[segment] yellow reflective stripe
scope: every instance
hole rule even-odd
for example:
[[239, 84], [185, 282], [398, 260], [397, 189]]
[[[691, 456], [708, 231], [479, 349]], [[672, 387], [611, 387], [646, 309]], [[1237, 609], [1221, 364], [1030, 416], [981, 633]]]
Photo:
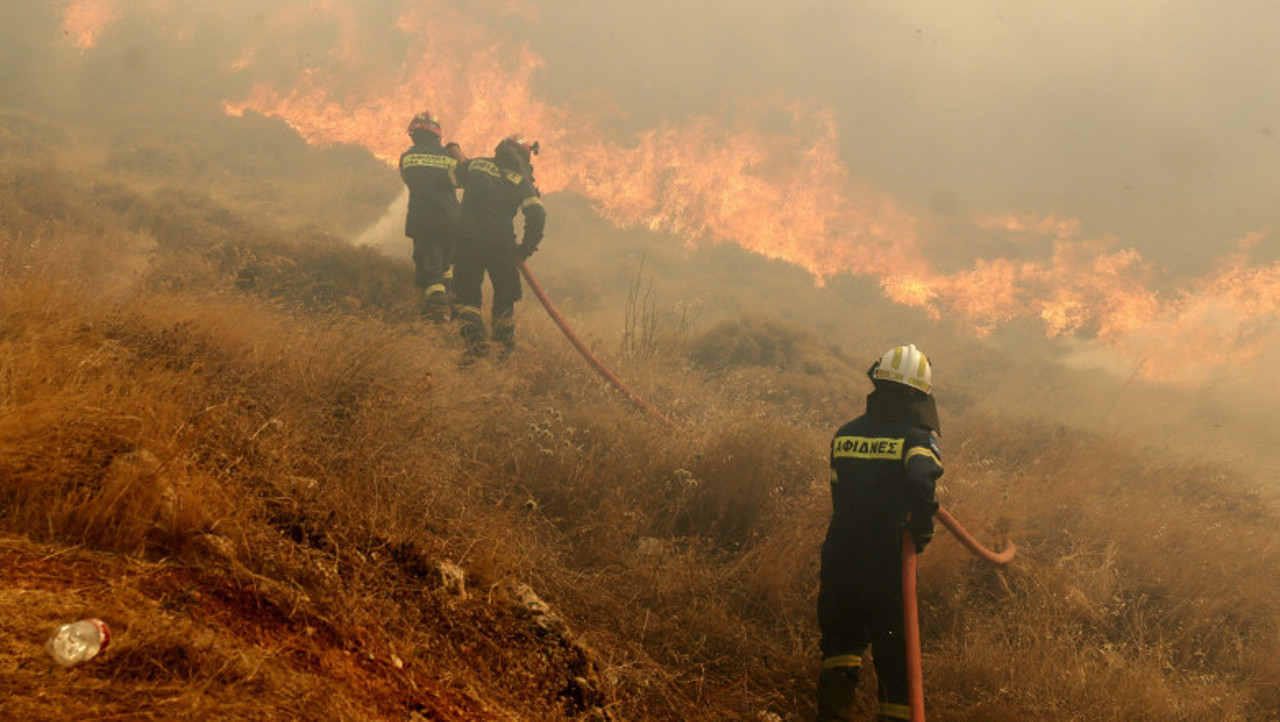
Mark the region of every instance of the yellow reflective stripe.
[[881, 438], [850, 436], [838, 437], [833, 440], [832, 454], [834, 458], [885, 459], [898, 460], [903, 458], [904, 438]]
[[459, 315], [471, 314], [480, 315], [480, 308], [474, 306], [466, 305], [460, 305], [458, 308]]
[[541, 205], [541, 201], [539, 197], [535, 196], [527, 198], [522, 202], [522, 208], [526, 208], [535, 205]]
[[[929, 386], [919, 379], [914, 377], [908, 377], [901, 373], [892, 370], [878, 369], [875, 373], [875, 377], [879, 379], [886, 379], [903, 383], [927, 393], [930, 391]], [[923, 370], [921, 370], [919, 375], [923, 376]]]
[[894, 353], [891, 364], [891, 367], [895, 370], [900, 368], [903, 358], [904, 347], [900, 346], [894, 348]]
[[877, 369], [875, 374], [876, 378], [885, 379], [902, 382], [906, 383], [906, 379], [905, 375], [893, 369], [886, 369], [882, 367]]
[[483, 159], [473, 159], [469, 164], [468, 169], [478, 171], [496, 178], [503, 178], [503, 170], [493, 162]]
[[920, 356], [916, 376], [922, 379], [924, 378], [928, 365], [928, 359], [922, 352], [918, 355]]
[[424, 295], [429, 297], [435, 294], [445, 293], [445, 287], [443, 283], [438, 283], [436, 284], [431, 284], [425, 288]]
[[915, 456], [926, 456], [939, 466], [943, 465], [931, 449], [921, 446], [917, 447], [914, 447], [907, 452], [904, 461], [904, 465], [908, 463]]
[[455, 159], [445, 156], [426, 154], [411, 154], [404, 157], [401, 164], [402, 168], [415, 167], [423, 167], [446, 168], [451, 169], [458, 163]]
[[882, 716], [897, 719], [910, 720], [911, 718], [909, 706], [905, 705], [886, 702], [879, 703], [879, 714]]
[[822, 669], [857, 667], [861, 667], [861, 659], [860, 655], [852, 654], [846, 654], [825, 658], [822, 662]]
[[454, 275], [454, 269], [452, 265], [444, 273], [444, 279], [452, 279]]
[[523, 175], [515, 171], [502, 168], [492, 161], [485, 159], [472, 159], [469, 163], [468, 168], [477, 171], [482, 172], [495, 178], [504, 179], [515, 185], [519, 185], [523, 180]]

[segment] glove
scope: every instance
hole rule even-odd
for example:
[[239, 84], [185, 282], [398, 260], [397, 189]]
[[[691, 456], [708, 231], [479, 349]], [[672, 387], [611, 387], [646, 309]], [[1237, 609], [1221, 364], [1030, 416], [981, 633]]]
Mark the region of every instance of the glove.
[[932, 540], [934, 535], [934, 530], [931, 518], [926, 520], [927, 523], [920, 524], [913, 521], [903, 523], [900, 528], [910, 533], [911, 537], [914, 542], [915, 550], [917, 554], [921, 553]]
[[926, 547], [932, 540], [934, 535], [932, 529], [927, 532], [922, 532], [912, 531], [912, 537], [915, 543], [915, 550], [917, 554], [922, 553]]
[[518, 261], [522, 262], [526, 260], [537, 250], [537, 246], [528, 244], [522, 242], [516, 246], [516, 256]]

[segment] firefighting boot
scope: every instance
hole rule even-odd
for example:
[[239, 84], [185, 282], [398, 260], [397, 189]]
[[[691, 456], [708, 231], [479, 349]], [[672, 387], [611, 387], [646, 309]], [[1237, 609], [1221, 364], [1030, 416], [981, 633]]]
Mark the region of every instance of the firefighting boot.
[[422, 314], [424, 318], [433, 323], [440, 324], [446, 323], [449, 319], [449, 301], [443, 284], [433, 284], [426, 289]]
[[860, 669], [856, 666], [840, 666], [823, 669], [819, 678], [817, 698], [818, 708], [816, 722], [853, 722], [853, 709]]
[[485, 356], [487, 352], [485, 340], [485, 330], [480, 310], [472, 306], [461, 306], [459, 310], [460, 332], [465, 343], [467, 356], [475, 358]]
[[500, 344], [499, 359], [504, 361], [508, 359], [515, 348], [515, 342], [514, 338], [515, 324], [513, 310], [494, 318], [492, 322], [493, 328], [493, 342]]
[[446, 301], [448, 305], [448, 320], [452, 321], [457, 317], [458, 311], [456, 297], [453, 286], [453, 276], [454, 270], [452, 264], [445, 270], [443, 281]]

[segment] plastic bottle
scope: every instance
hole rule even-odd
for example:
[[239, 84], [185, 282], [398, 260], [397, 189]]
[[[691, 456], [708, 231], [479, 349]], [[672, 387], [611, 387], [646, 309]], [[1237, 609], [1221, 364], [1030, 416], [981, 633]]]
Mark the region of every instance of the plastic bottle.
[[46, 644], [46, 649], [55, 662], [63, 666], [70, 666], [87, 661], [107, 647], [110, 641], [110, 629], [101, 619], [90, 618], [75, 622], [61, 625], [49, 639]]

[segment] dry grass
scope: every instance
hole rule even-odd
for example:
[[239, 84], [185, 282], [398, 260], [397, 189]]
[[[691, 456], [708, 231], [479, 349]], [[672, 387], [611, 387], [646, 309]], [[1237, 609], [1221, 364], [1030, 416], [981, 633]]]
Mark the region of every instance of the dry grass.
[[[816, 559], [828, 512], [825, 445], [835, 424], [861, 411], [862, 371], [830, 336], [834, 328], [877, 350], [889, 336], [886, 311], [870, 309], [849, 329], [818, 307], [853, 299], [867, 307], [866, 289], [847, 279], [820, 293], [773, 269], [760, 297], [712, 296], [713, 274], [679, 270], [700, 258], [653, 255], [564, 270], [599, 282], [565, 306], [595, 349], [622, 348], [610, 364], [682, 427], [675, 433], [632, 407], [579, 360], [529, 301], [520, 308], [520, 352], [511, 362], [460, 369], [453, 334], [416, 323], [406, 266], [348, 246], [317, 226], [263, 219], [210, 157], [162, 136], [138, 153], [113, 152], [74, 175], [59, 170], [56, 126], [13, 114], [0, 126], [15, 139], [0, 178], [0, 557], [7, 583], [0, 586], [0, 669], [10, 681], [0, 716], [35, 719], [116, 714], [132, 718], [307, 719], [492, 719], [745, 720], [769, 711], [788, 721], [809, 718], [816, 668]], [[1008, 569], [982, 565], [941, 535], [921, 561], [921, 598], [931, 720], [1093, 719], [1270, 720], [1280, 707], [1274, 499], [1228, 468], [1194, 463], [1131, 439], [1031, 421], [985, 394], [987, 352], [934, 328], [930, 353], [944, 362], [944, 503], [984, 541], [1012, 535], [1022, 552]], [[37, 646], [56, 621], [94, 613], [118, 627], [113, 647], [88, 666], [51, 673]], [[591, 296], [642, 282], [639, 258], [672, 286], [672, 309], [699, 293], [709, 328], [661, 327], [668, 310], [637, 292], [593, 315]], [[210, 170], [208, 184], [157, 192], [173, 166]], [[714, 269], [729, 279], [760, 272], [750, 259], [716, 248]], [[564, 241], [582, 265], [585, 238]], [[288, 176], [245, 180], [287, 189]], [[464, 593], [446, 572], [454, 564], [465, 573]], [[551, 605], [539, 608], [522, 584]]]

